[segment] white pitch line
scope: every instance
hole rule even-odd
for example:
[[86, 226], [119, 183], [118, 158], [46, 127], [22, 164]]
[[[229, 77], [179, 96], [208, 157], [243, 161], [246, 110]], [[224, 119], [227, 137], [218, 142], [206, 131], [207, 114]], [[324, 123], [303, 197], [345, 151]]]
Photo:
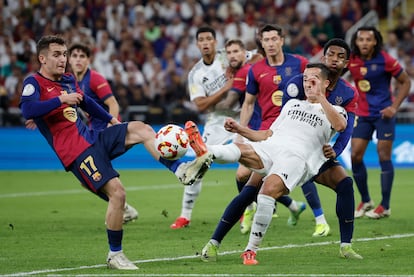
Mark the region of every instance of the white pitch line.
[[[88, 190], [80, 188], [80, 189], [63, 190], [36, 192], [8, 193], [10, 194], [0, 194], [0, 199], [9, 198], [30, 197], [39, 196], [62, 195], [70, 195], [83, 193]], [[145, 186], [125, 187], [126, 191], [140, 191], [151, 190], [170, 189], [174, 189], [183, 188], [183, 185], [177, 183], [175, 184], [151, 185]], [[208, 186], [212, 187], [217, 186], [223, 186], [223, 183], [213, 182], [212, 181], [203, 183], [203, 186]]]
[[[176, 276], [182, 276], [195, 277], [210, 276], [225, 277], [250, 276], [243, 274], [218, 274], [214, 275], [208, 274], [115, 274], [98, 274], [94, 275], [88, 274], [83, 275], [75, 274], [48, 274], [50, 273], [97, 268], [106, 267], [105, 263], [96, 265], [76, 267], [72, 268], [50, 269], [40, 270], [28, 272], [23, 272], [4, 275], [0, 275], [1, 276], [27, 276], [41, 274], [51, 276], [155, 276], [163, 277]], [[321, 276], [332, 276], [339, 277], [343, 276], [360, 277], [364, 276], [373, 277], [387, 276], [388, 277], [403, 277], [414, 276], [412, 275], [395, 275], [373, 274], [363, 274], [361, 275], [355, 274], [284, 274], [275, 274], [259, 275], [262, 276], [276, 277], [281, 276], [302, 276], [306, 277]], [[333, 243], [338, 244], [340, 241], [332, 241], [328, 242], [324, 242], [300, 244], [290, 244], [281, 246], [265, 247], [260, 249], [260, 251], [265, 251], [269, 250], [298, 248], [309, 247], [314, 247], [318, 246], [329, 245]], [[399, 234], [370, 238], [363, 238], [355, 239], [356, 242], [362, 242], [382, 240], [407, 238], [414, 237], [414, 233], [408, 233], [406, 234]], [[191, 255], [192, 256], [187, 256], [160, 258], [132, 261], [139, 264], [145, 263], [168, 261], [174, 261], [186, 259], [192, 259], [199, 258], [199, 256]], [[220, 256], [233, 254], [241, 252], [241, 250], [235, 250], [233, 251], [228, 251], [219, 253]]]

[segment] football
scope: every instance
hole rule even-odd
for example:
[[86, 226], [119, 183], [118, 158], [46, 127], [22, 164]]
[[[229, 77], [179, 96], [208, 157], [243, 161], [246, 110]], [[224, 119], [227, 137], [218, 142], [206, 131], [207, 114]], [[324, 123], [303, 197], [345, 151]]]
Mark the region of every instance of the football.
[[155, 139], [155, 148], [163, 158], [170, 160], [175, 160], [180, 158], [185, 155], [188, 149], [189, 145], [189, 140], [188, 136], [184, 130], [184, 129], [177, 125], [172, 124], [168, 124], [160, 129], [157, 133]]

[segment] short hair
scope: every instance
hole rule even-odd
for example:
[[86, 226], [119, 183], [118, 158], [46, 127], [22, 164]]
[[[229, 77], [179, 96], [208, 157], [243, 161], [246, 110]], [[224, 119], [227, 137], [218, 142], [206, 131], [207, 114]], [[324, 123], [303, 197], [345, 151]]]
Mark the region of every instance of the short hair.
[[91, 50], [90, 47], [85, 44], [81, 43], [75, 43], [71, 45], [68, 50], [69, 55], [69, 57], [74, 50], [79, 50], [85, 53], [88, 58], [89, 58], [91, 54]]
[[329, 80], [331, 69], [330, 71], [329, 67], [322, 63], [318, 62], [319, 63], [308, 63], [306, 66], [306, 68], [319, 68], [321, 71], [321, 75], [324, 79], [328, 79]]
[[280, 37], [284, 37], [283, 30], [279, 25], [273, 24], [265, 24], [260, 30], [259, 35], [260, 33], [260, 37], [262, 37], [263, 32], [276, 31]]
[[323, 53], [325, 55], [327, 51], [330, 46], [337, 46], [345, 49], [346, 51], [346, 59], [348, 60], [350, 56], [351, 50], [349, 46], [346, 42], [345, 40], [338, 38], [332, 38], [334, 39], [330, 39], [324, 46]]
[[360, 51], [358, 47], [356, 45], [356, 41], [358, 34], [359, 31], [372, 31], [377, 42], [374, 48], [373, 56], [375, 56], [382, 50], [383, 44], [383, 39], [381, 34], [375, 27], [371, 26], [363, 26], [359, 28], [358, 28], [356, 32], [352, 35], [351, 42], [351, 49], [354, 54], [358, 56], [360, 56]]
[[236, 44], [240, 46], [240, 48], [245, 49], [245, 46], [243, 42], [241, 41], [243, 40], [237, 39], [231, 39], [227, 41], [226, 40], [225, 47], [226, 48], [234, 44]]
[[212, 27], [208, 26], [202, 26], [199, 28], [198, 29], [196, 33], [196, 39], [198, 39], [199, 34], [202, 33], [206, 32], [211, 33], [215, 40], [216, 38], [216, 33], [214, 29]]
[[40, 51], [41, 52], [48, 49], [50, 44], [55, 43], [61, 45], [65, 45], [66, 43], [64, 39], [62, 37], [54, 35], [46, 35], [48, 36], [43, 36], [38, 42], [36, 47], [37, 55], [40, 55]]

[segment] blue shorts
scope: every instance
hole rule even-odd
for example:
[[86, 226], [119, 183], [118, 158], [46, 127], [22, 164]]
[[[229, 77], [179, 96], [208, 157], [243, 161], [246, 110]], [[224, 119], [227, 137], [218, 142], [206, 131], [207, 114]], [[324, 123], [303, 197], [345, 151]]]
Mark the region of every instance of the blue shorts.
[[71, 165], [69, 169], [78, 179], [84, 187], [105, 200], [108, 200], [108, 196], [99, 190], [112, 178], [119, 177], [119, 173], [113, 168], [111, 161], [124, 153], [128, 150], [125, 146], [125, 141], [128, 123], [123, 123], [106, 128], [99, 133], [97, 141], [83, 152], [79, 156]]
[[335, 166], [342, 166], [338, 160], [334, 159], [329, 159], [323, 164], [316, 175], [309, 180], [310, 181], [315, 181], [316, 178], [325, 171]]
[[356, 117], [356, 124], [353, 130], [352, 138], [359, 138], [367, 140], [371, 140], [374, 130], [376, 130], [376, 136], [378, 140], [388, 140], [393, 141], [395, 138], [395, 134], [396, 118], [394, 117], [390, 119], [384, 119], [380, 117]]

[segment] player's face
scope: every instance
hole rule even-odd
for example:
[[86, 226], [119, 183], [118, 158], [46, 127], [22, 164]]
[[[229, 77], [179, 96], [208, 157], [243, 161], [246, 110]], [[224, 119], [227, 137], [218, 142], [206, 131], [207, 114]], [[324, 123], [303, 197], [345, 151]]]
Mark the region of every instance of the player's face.
[[39, 56], [39, 60], [41, 64], [41, 72], [44, 76], [53, 80], [59, 79], [66, 71], [67, 57], [67, 48], [65, 45], [61, 45], [56, 43], [50, 43], [48, 50], [42, 51]]
[[211, 55], [215, 53], [216, 41], [216, 39], [214, 38], [212, 33], [208, 32], [202, 32], [201, 34], [200, 32], [197, 38], [197, 46], [203, 56], [206, 55]]
[[72, 69], [75, 74], [80, 74], [86, 72], [87, 69], [89, 65], [89, 59], [86, 54], [86, 53], [79, 49], [74, 49], [71, 53], [69, 57], [69, 63]]
[[362, 56], [366, 57], [370, 57], [374, 51], [374, 48], [377, 43], [375, 36], [373, 31], [365, 30], [360, 30], [362, 31], [358, 31], [355, 43], [359, 50]]
[[227, 58], [228, 59], [230, 67], [233, 69], [239, 69], [243, 64], [246, 58], [246, 54], [245, 50], [240, 47], [241, 46], [237, 44], [233, 44], [225, 48], [227, 49], [226, 50]]
[[325, 65], [326, 65], [332, 70], [340, 74], [345, 67], [346, 67], [348, 63], [346, 51], [343, 47], [332, 45], [327, 50], [322, 60]]
[[317, 68], [306, 68], [303, 74], [303, 84], [306, 97], [312, 102], [316, 100], [318, 95], [324, 94], [327, 86], [326, 83], [326, 79], [322, 78], [321, 71], [321, 69]]
[[261, 43], [267, 56], [277, 56], [282, 53], [282, 49], [283, 43], [284, 42], [283, 38], [279, 36], [278, 32], [274, 30], [266, 32], [262, 33]]

